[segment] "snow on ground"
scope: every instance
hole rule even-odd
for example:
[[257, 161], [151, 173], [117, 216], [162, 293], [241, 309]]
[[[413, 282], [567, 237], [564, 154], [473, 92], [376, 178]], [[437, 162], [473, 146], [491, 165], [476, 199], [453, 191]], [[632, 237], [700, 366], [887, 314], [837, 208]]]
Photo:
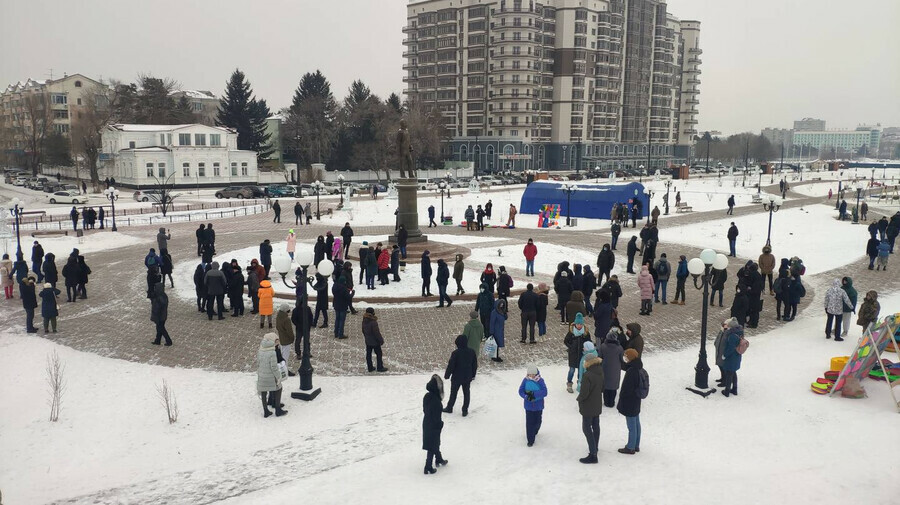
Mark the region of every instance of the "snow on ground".
[[[98, 230], [96, 233], [90, 233], [83, 238], [83, 242], [74, 236], [34, 237], [25, 234], [21, 238], [24, 256], [31, 268], [31, 252], [34, 240], [38, 240], [46, 253], [53, 253], [57, 259], [57, 267], [61, 270], [66, 259], [74, 248], [78, 248], [83, 255], [99, 251], [105, 251], [137, 244], [143, 242], [153, 243], [147, 246], [156, 248], [155, 233], [151, 236], [143, 237], [120, 232], [102, 232]], [[15, 260], [16, 242], [14, 235], [11, 240], [7, 241], [6, 246], [11, 258]], [[91, 258], [87, 257], [88, 265]]]
[[[869, 236], [866, 227], [836, 220], [837, 212], [827, 205], [812, 205], [799, 209], [788, 208], [774, 213], [772, 227], [772, 241], [773, 254], [778, 258], [798, 256], [803, 260], [809, 275], [827, 271], [853, 262], [865, 255], [865, 246]], [[766, 242], [769, 214], [761, 213], [735, 217], [725, 215], [720, 219], [662, 230], [660, 240], [664, 243], [669, 241], [713, 249], [726, 254], [729, 250], [727, 232], [732, 221], [737, 225], [739, 232], [736, 248], [738, 255], [756, 259]]]
[[[744, 186], [741, 176], [724, 176], [720, 179], [714, 177], [694, 178], [683, 180], [671, 180], [672, 184], [669, 189], [670, 217], [676, 215], [675, 210], [676, 193], [680, 191], [682, 202], [686, 203], [692, 207], [694, 212], [699, 212], [726, 209], [729, 196], [734, 194], [737, 207], [752, 205], [752, 197], [757, 191], [754, 186], [758, 182], [758, 178], [748, 177]], [[665, 180], [651, 180], [645, 182], [645, 186], [654, 192], [650, 207], [650, 211], [656, 206], [664, 213], [664, 205], [663, 198], [666, 192]], [[764, 177], [763, 186], [769, 183], [768, 178]], [[646, 195], [643, 195], [643, 202], [646, 208]], [[661, 219], [668, 216], [660, 215]]]
[[[822, 318], [817, 310], [780, 329], [751, 338], [739, 375], [739, 396], [727, 399], [716, 393], [706, 400], [683, 389], [693, 383], [696, 350], [648, 354], [643, 360], [651, 378], [650, 396], [643, 402], [641, 453], [630, 457], [616, 453], [628, 437], [623, 416], [606, 407], [601, 415], [600, 465], [585, 467], [576, 460], [587, 453], [575, 397], [565, 392], [565, 367], [538, 363], [549, 389], [541, 432], [534, 447], [525, 447], [523, 403], [516, 392], [525, 370], [492, 372], [490, 362], [483, 362], [474, 386], [469, 418], [445, 414], [441, 450], [450, 463], [431, 476], [422, 476], [425, 452], [421, 450], [421, 401], [428, 375], [315, 378], [323, 393], [311, 404], [286, 398], [287, 417], [263, 419], [253, 373], [222, 373], [161, 367], [99, 357], [9, 330], [0, 333], [0, 395], [7, 406], [0, 418], [0, 482], [8, 503], [43, 503], [104, 491], [101, 497], [81, 498], [92, 503], [166, 503], [293, 504], [299, 496], [312, 503], [343, 503], [366, 494], [369, 504], [413, 503], [428, 495], [433, 503], [459, 503], [462, 488], [467, 501], [503, 504], [579, 502], [589, 492], [583, 484], [602, 476], [603, 489], [594, 493], [622, 503], [694, 504], [725, 496], [731, 505], [790, 502], [797, 504], [845, 503], [864, 497], [867, 503], [891, 503], [896, 496], [898, 414], [884, 382], [863, 380], [869, 398], [858, 400], [817, 396], [808, 385], [828, 369], [830, 357], [850, 354], [856, 341], [830, 342], [821, 337]], [[67, 384], [59, 422], [49, 422], [43, 365], [49, 352], [56, 351], [64, 362]], [[155, 389], [165, 378], [175, 391], [181, 415], [175, 425], [168, 424]], [[882, 314], [900, 310], [900, 295], [881, 296]], [[362, 342], [357, 342], [357, 359], [364, 360]], [[296, 377], [287, 382], [288, 391], [297, 389]]]
[[[590, 265], [596, 274], [597, 253], [553, 244], [539, 242], [535, 242], [538, 249], [538, 254], [535, 259], [535, 273], [553, 276], [557, 271], [557, 265], [563, 261], [569, 261], [571, 268], [575, 263]], [[484, 263], [491, 262], [496, 272], [501, 265], [511, 268], [525, 269], [525, 259], [523, 253], [525, 241], [520, 244], [478, 248], [472, 249], [470, 259]], [[614, 269], [614, 273], [621, 273], [624, 269], [622, 262], [617, 262]], [[498, 256], [498, 249], [502, 252]]]

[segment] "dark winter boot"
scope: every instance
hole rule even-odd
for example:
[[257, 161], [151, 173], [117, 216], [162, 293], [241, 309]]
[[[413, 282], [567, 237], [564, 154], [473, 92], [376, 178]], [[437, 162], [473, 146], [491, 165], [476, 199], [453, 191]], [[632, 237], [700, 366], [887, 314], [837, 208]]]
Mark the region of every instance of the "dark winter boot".
[[275, 415], [279, 417], [287, 414], [289, 412], [283, 409], [283, 405], [280, 401], [282, 394], [283, 389], [280, 389], [275, 392]]
[[584, 458], [580, 458], [579, 461], [584, 464], [594, 464], [598, 463], [598, 458], [596, 454], [590, 454]]
[[268, 410], [267, 393], [268, 392], [260, 392], [261, 401], [263, 406], [264, 418], [266, 418], [272, 415], [272, 412]]

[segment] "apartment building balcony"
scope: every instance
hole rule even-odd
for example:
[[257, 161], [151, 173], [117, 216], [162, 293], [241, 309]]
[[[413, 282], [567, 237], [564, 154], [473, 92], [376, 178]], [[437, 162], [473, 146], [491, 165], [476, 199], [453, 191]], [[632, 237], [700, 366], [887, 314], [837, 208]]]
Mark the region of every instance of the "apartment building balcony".
[[417, 39], [414, 37], [408, 37], [410, 38], [405, 38], [402, 40], [402, 44], [405, 45], [409, 45], [417, 42]]
[[417, 68], [418, 66], [418, 64], [417, 64], [406, 63], [402, 65], [402, 69], [405, 71]]
[[699, 55], [703, 53], [702, 49], [696, 48], [689, 48], [688, 50], [689, 54], [694, 54]]
[[402, 27], [402, 32], [405, 33], [415, 32], [417, 30], [417, 26], [409, 25], [407, 25]]
[[417, 55], [419, 50], [413, 49], [402, 52], [402, 56], [405, 58], [413, 57]]
[[685, 123], [687, 125], [696, 125], [698, 124], [698, 120], [692, 117], [686, 119], [682, 122]]
[[694, 98], [690, 98], [686, 100], [685, 101], [684, 103], [688, 105], [697, 105], [700, 103], [699, 100], [698, 100]]
[[682, 92], [683, 94], [694, 95], [699, 94], [699, 90], [695, 88], [686, 88], [688, 89], [683, 89]]
[[696, 57], [691, 57], [687, 60], [689, 64], [695, 64], [697, 65], [702, 64], [702, 60], [700, 58]]
[[686, 80], [686, 83], [690, 85], [699, 85], [701, 81], [695, 78], [690, 78]]

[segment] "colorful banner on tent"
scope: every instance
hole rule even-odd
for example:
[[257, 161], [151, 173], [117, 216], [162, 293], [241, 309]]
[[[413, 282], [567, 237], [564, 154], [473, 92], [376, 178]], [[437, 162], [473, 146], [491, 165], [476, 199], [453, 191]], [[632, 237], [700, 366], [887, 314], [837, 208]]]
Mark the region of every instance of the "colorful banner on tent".
[[[848, 376], [853, 376], [860, 380], [868, 376], [875, 364], [880, 362], [880, 357], [894, 338], [900, 339], [894, 335], [900, 331], [900, 313], [887, 316], [870, 331], [863, 334], [854, 351], [840, 373], [831, 391], [831, 395], [838, 393], [844, 386]], [[900, 408], [892, 388], [890, 388], [895, 404]]]
[[539, 218], [538, 223], [538, 228], [546, 228], [558, 226], [561, 206], [558, 204], [543, 204], [538, 214]]

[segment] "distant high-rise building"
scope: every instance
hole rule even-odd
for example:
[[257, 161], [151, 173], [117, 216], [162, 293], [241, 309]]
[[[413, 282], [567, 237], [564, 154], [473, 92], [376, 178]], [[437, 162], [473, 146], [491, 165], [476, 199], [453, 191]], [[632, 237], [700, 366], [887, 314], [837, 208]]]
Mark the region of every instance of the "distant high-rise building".
[[793, 141], [795, 145], [811, 147], [823, 152], [826, 156], [831, 155], [832, 150], [838, 155], [840, 150], [851, 152], [858, 152], [861, 148], [866, 155], [876, 156], [879, 151], [881, 136], [881, 127], [877, 126], [860, 126], [853, 130], [804, 131], [795, 131], [793, 135]]
[[824, 131], [826, 128], [826, 123], [824, 120], [809, 118], [805, 118], [801, 120], [794, 121], [794, 131]]
[[438, 106], [452, 138], [447, 155], [458, 161], [473, 161], [479, 172], [505, 170], [619, 168], [647, 165], [653, 170], [687, 158], [697, 130], [700, 64], [699, 21], [682, 21], [668, 13], [664, 0], [424, 0], [411, 2], [408, 6], [404, 57], [408, 98]]
[[774, 128], [766, 128], [761, 131], [761, 136], [767, 139], [772, 145], [777, 147], [783, 145], [787, 148], [790, 148], [794, 143], [793, 137], [794, 135], [794, 131], [790, 129]]

